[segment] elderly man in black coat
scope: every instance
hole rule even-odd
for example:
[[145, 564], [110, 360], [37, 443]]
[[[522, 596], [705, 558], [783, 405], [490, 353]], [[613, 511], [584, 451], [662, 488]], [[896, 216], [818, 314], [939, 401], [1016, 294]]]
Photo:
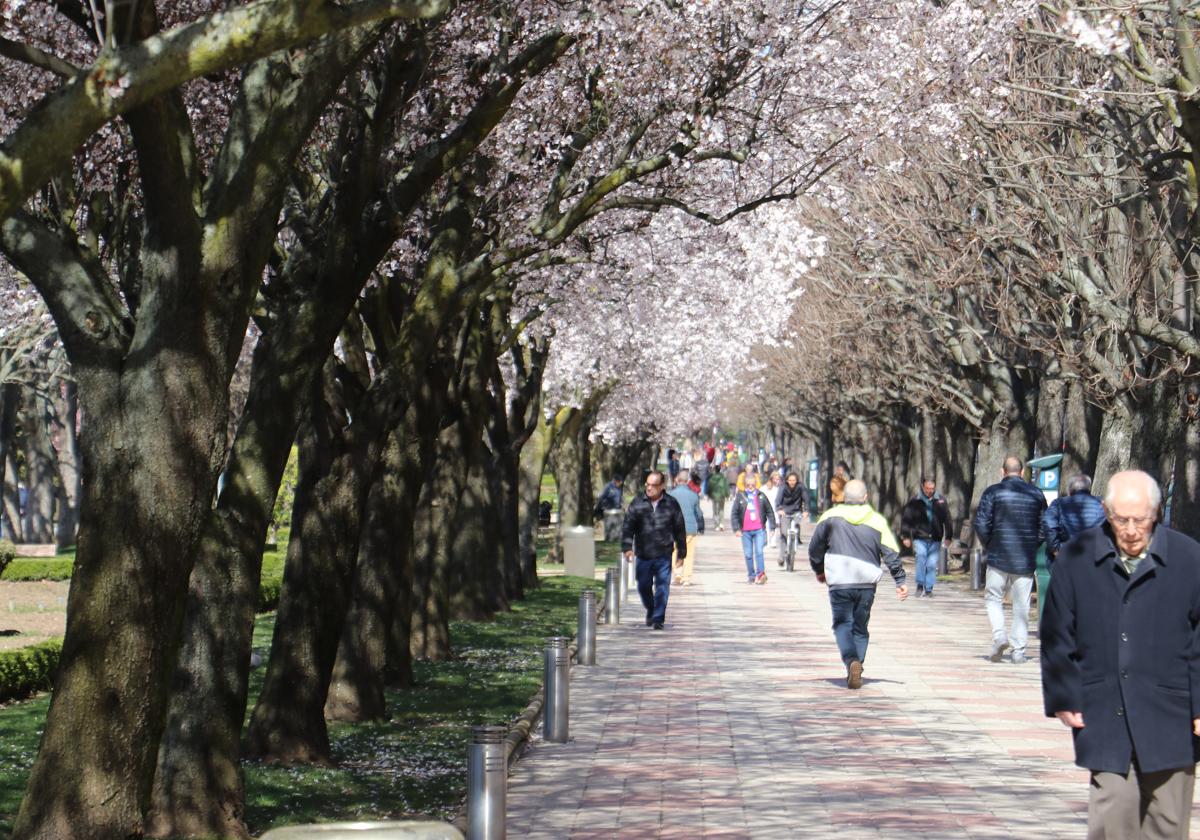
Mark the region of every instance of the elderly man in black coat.
[[1077, 534], [1060, 549], [1041, 619], [1041, 659], [1045, 712], [1072, 729], [1077, 765], [1091, 771], [1088, 817], [1088, 839], [1187, 838], [1196, 764], [1200, 757], [1200, 568], [1200, 543], [1157, 523], [1162, 493], [1152, 477], [1141, 471], [1116, 473], [1109, 481], [1104, 501], [1107, 523]]

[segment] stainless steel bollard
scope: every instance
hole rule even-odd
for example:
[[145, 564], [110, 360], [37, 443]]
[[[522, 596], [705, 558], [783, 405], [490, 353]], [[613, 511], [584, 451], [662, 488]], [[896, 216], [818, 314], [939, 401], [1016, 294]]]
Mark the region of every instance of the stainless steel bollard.
[[948, 547], [944, 543], [940, 545], [939, 554], [937, 565], [937, 575], [944, 575], [948, 574], [948, 567], [949, 551]]
[[985, 587], [986, 558], [981, 548], [976, 548], [971, 551], [971, 591], [977, 591]]
[[620, 573], [619, 569], [610, 568], [606, 570], [605, 581], [605, 624], [619, 624], [620, 616], [620, 603], [618, 581]]
[[635, 554], [634, 560], [624, 563], [623, 570], [626, 576], [627, 582], [626, 589], [627, 593], [635, 593], [637, 589], [636, 569], [637, 563], [637, 558]]
[[567, 649], [568, 640], [564, 637], [551, 637], [546, 640], [544, 655], [544, 740], [551, 742], [565, 743], [568, 739], [569, 689], [569, 657]]
[[629, 586], [626, 571], [626, 567], [630, 564], [622, 558], [618, 560], [619, 564], [618, 569], [618, 598], [621, 603], [627, 602], [629, 598]]
[[594, 590], [586, 589], [580, 593], [578, 610], [577, 647], [577, 662], [581, 665], [595, 665], [596, 617], [596, 604]]
[[296, 825], [273, 829], [263, 834], [261, 840], [463, 840], [463, 834], [452, 825], [426, 821], [384, 821], [380, 822], [348, 822]]
[[472, 728], [472, 742], [468, 748], [467, 840], [504, 840], [506, 836], [506, 807], [507, 761], [504, 741], [507, 731], [505, 726], [481, 726]]

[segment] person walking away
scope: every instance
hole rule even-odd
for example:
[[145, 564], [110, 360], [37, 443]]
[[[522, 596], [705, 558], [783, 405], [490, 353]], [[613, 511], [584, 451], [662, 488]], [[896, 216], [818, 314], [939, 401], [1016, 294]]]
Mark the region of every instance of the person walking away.
[[[767, 473], [767, 482], [764, 491], [775, 513], [778, 521], [779, 502], [783, 488], [783, 479], [780, 473], [775, 471]], [[772, 526], [768, 531], [768, 547], [775, 547], [780, 541], [780, 530]]]
[[1124, 471], [1110, 477], [1103, 504], [1107, 523], [1080, 532], [1061, 547], [1042, 612], [1040, 629], [1042, 682], [1045, 715], [1058, 718], [1072, 733], [1077, 766], [1090, 771], [1087, 837], [1091, 840], [1183, 840], [1189, 835], [1196, 763], [1200, 758], [1200, 569], [1200, 543], [1159, 523], [1162, 495], [1158, 484], [1144, 471]]
[[1105, 520], [1105, 513], [1102, 501], [1091, 494], [1092, 478], [1085, 474], [1075, 474], [1067, 483], [1068, 496], [1058, 498], [1051, 502], [1044, 517], [1041, 537], [1047, 548], [1047, 567], [1051, 566], [1060, 547], [1076, 534], [1102, 524]]
[[599, 519], [603, 517], [605, 510], [620, 510], [622, 506], [622, 496], [623, 476], [615, 474], [602, 490], [594, 509], [594, 519]]
[[922, 478], [920, 491], [910, 499], [902, 511], [901, 524], [901, 542], [906, 547], [912, 548], [915, 560], [916, 597], [932, 597], [934, 589], [941, 544], [949, 545], [951, 532], [951, 519], [947, 500], [937, 492], [935, 482], [929, 478]]
[[665, 478], [662, 472], [656, 470], [649, 473], [645, 481], [645, 493], [636, 497], [630, 504], [625, 517], [622, 536], [622, 550], [626, 562], [634, 562], [636, 546], [636, 575], [638, 592], [646, 612], [646, 625], [663, 631], [672, 573], [672, 547], [675, 552], [675, 563], [681, 566], [687, 556], [686, 531], [683, 513], [678, 503], [665, 492]]
[[667, 473], [669, 480], [673, 483], [675, 478], [681, 470], [681, 465], [675, 449], [672, 448], [667, 451]]
[[785, 565], [787, 549], [787, 541], [793, 517], [801, 517], [808, 504], [808, 489], [800, 480], [798, 473], [790, 472], [785, 479], [776, 510], [779, 523], [779, 558], [778, 563], [781, 568]]
[[676, 479], [676, 484], [668, 493], [679, 504], [684, 517], [686, 537], [686, 555], [680, 567], [678, 555], [675, 559], [679, 571], [675, 579], [676, 585], [691, 585], [694, 565], [697, 534], [703, 534], [705, 530], [705, 520], [700, 505], [700, 497], [684, 480], [682, 472]]
[[697, 477], [699, 481], [699, 495], [703, 498], [706, 494], [707, 483], [710, 473], [710, 461], [704, 456], [702, 451], [698, 451], [694, 463], [693, 472]]
[[725, 505], [729, 497], [729, 483], [724, 470], [716, 470], [711, 475], [708, 484], [708, 494], [712, 507], [715, 529], [719, 531], [724, 530], [723, 522]]
[[748, 583], [761, 585], [766, 583], [764, 556], [767, 522], [774, 522], [774, 513], [769, 501], [759, 489], [757, 476], [748, 469], [743, 475], [745, 489], [739, 490], [735, 496], [731, 512], [731, 527], [735, 535], [741, 538], [744, 557], [746, 563]]
[[845, 486], [845, 502], [827, 510], [820, 518], [810, 542], [809, 561], [818, 581], [828, 586], [835, 639], [846, 671], [847, 689], [860, 689], [869, 639], [869, 622], [878, 582], [886, 565], [894, 581], [898, 599], [907, 599], [906, 575], [898, 553], [898, 545], [885, 519], [868, 503], [866, 484], [860, 480], [850, 480]]
[[[1043, 493], [1021, 476], [1022, 461], [1014, 456], [1008, 456], [1003, 463], [1001, 481], [987, 488], [982, 495], [975, 516], [975, 532], [987, 551], [985, 602], [992, 633], [991, 662], [1000, 662], [1006, 650], [1012, 648], [1011, 661], [1015, 664], [1025, 663], [1029, 610], [1042, 522], [1046, 504]], [[1004, 595], [1012, 590], [1012, 634], [1006, 634], [1003, 605]]]

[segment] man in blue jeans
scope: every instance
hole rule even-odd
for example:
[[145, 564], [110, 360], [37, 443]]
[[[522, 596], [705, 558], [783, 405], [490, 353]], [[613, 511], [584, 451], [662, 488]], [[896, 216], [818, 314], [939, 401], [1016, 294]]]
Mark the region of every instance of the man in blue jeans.
[[907, 596], [906, 577], [895, 538], [885, 519], [868, 504], [866, 485], [862, 480], [851, 480], [844, 486], [844, 501], [826, 511], [819, 520], [809, 545], [810, 563], [819, 581], [828, 585], [835, 638], [847, 673], [847, 688], [858, 689], [862, 684], [862, 672], [869, 639], [868, 625], [878, 582], [886, 565], [894, 580], [898, 597], [903, 601]]
[[665, 492], [665, 478], [662, 472], [652, 471], [647, 475], [644, 494], [635, 498], [627, 509], [622, 532], [622, 549], [626, 563], [634, 560], [636, 546], [636, 573], [639, 595], [646, 610], [646, 624], [656, 630], [664, 630], [666, 607], [671, 585], [672, 553], [675, 552], [677, 565], [682, 566], [687, 554], [685, 519], [681, 508], [677, 501]]
[[932, 597], [936, 580], [937, 565], [941, 545], [949, 543], [951, 530], [948, 504], [945, 498], [937, 492], [935, 482], [929, 478], [922, 478], [921, 491], [908, 502], [902, 512], [900, 533], [902, 545], [913, 548], [915, 561], [916, 597]]

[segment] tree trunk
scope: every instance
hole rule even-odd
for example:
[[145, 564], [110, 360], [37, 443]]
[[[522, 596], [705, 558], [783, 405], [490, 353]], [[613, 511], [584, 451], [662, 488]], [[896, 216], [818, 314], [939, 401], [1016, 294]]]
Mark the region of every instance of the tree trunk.
[[411, 578], [411, 548], [414, 514], [423, 478], [422, 441], [415, 435], [406, 434], [412, 427], [406, 423], [389, 435], [382, 456], [380, 473], [369, 494], [355, 578], [354, 595], [343, 629], [325, 706], [325, 715], [329, 720], [354, 721], [386, 719], [387, 712], [384, 693], [388, 656], [388, 633]]
[[1195, 539], [1200, 539], [1200, 385], [1193, 380], [1182, 389], [1181, 402], [1181, 419], [1177, 441], [1173, 489], [1169, 525]]
[[54, 515], [57, 497], [55, 456], [50, 439], [50, 418], [45, 398], [37, 394], [30, 388], [25, 388], [19, 421], [24, 433], [24, 458], [26, 470], [27, 498], [24, 513], [23, 529], [26, 540], [31, 543], [54, 543]]
[[1098, 450], [1093, 487], [1093, 493], [1103, 496], [1109, 478], [1116, 473], [1130, 468], [1135, 425], [1131, 406], [1123, 399], [1118, 399], [1107, 411], [1103, 418], [1098, 446]]
[[56, 531], [56, 543], [60, 551], [75, 544], [78, 525], [80, 500], [82, 489], [79, 453], [78, 426], [79, 419], [77, 385], [69, 380], [61, 383], [58, 396], [53, 405], [56, 444], [55, 448], [60, 491], [58, 497]]
[[1096, 406], [1087, 401], [1084, 386], [1079, 381], [1073, 381], [1068, 389], [1064, 414], [1062, 451], [1064, 456], [1062, 464], [1062, 476], [1067, 479], [1071, 476], [1079, 473], [1094, 475], [1099, 448], [1102, 414]]
[[18, 477], [15, 458], [13, 456], [16, 439], [16, 422], [20, 397], [20, 387], [13, 382], [0, 386], [0, 539], [7, 539], [13, 542], [23, 542], [19, 508]]
[[550, 423], [543, 421], [538, 423], [520, 451], [519, 483], [518, 488], [519, 548], [524, 583], [527, 588], [536, 587], [538, 582], [536, 549], [538, 508], [541, 482], [548, 461], [549, 445], [552, 435], [552, 427]]
[[558, 493], [558, 530], [590, 523], [591, 509], [591, 477], [588, 433], [590, 429], [584, 409], [573, 408], [567, 421], [555, 437], [554, 450], [552, 458]]
[[977, 442], [974, 428], [962, 419], [952, 415], [944, 415], [938, 424], [936, 437], [937, 485], [947, 500], [952, 521], [957, 524], [952, 536], [957, 537], [962, 522], [973, 517], [971, 501], [973, 494]]
[[409, 631], [409, 645], [412, 658], [441, 661], [450, 655], [449, 619], [450, 611], [449, 535], [442, 526], [451, 519], [444, 509], [448, 499], [453, 500], [457, 487], [451, 474], [451, 463], [438, 455], [430, 480], [423, 487], [414, 526], [414, 565], [411, 621]]
[[266, 676], [246, 734], [246, 755], [285, 765], [305, 763], [329, 764], [330, 759], [324, 707], [352, 590], [366, 495], [376, 476], [376, 468], [383, 440], [376, 419], [361, 399], [351, 426], [343, 430], [325, 399], [314, 398], [314, 421], [303, 425], [300, 436], [300, 473], [281, 593]]

